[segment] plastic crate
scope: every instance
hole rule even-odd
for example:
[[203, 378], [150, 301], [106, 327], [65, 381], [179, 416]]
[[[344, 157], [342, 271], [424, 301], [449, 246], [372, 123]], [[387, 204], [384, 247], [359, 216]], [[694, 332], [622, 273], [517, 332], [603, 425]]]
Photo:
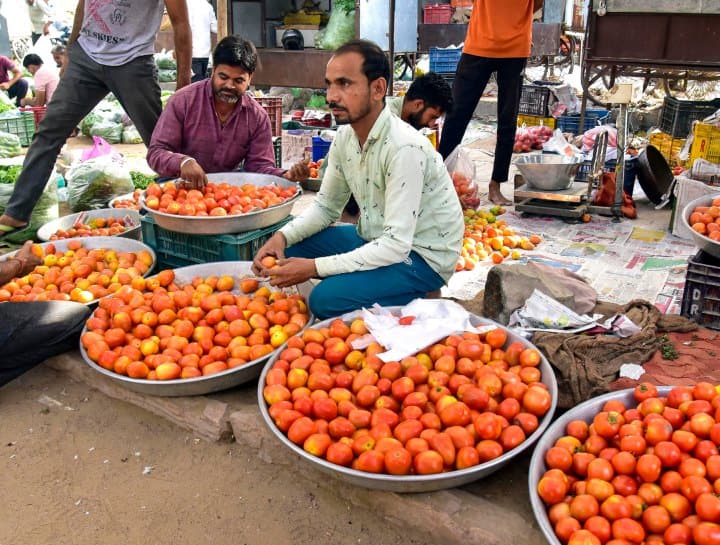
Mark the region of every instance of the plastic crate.
[[0, 131], [16, 135], [19, 138], [21, 146], [25, 147], [29, 146], [35, 132], [35, 121], [33, 112], [29, 111], [21, 112], [19, 116], [13, 117], [0, 118]]
[[543, 125], [554, 129], [556, 125], [556, 119], [553, 117], [546, 117], [530, 115], [519, 114], [517, 120], [517, 126], [520, 127], [523, 125], [528, 126], [526, 127]]
[[257, 97], [256, 99], [265, 110], [267, 112], [270, 119], [271, 127], [271, 135], [274, 137], [281, 136], [282, 128], [282, 97]]
[[140, 218], [144, 244], [148, 244], [156, 252], [159, 268], [174, 268], [203, 263], [226, 261], [251, 261], [258, 250], [270, 237], [277, 230], [292, 219], [292, 215], [277, 223], [265, 228], [238, 234], [210, 235], [196, 235], [176, 232], [164, 229], [156, 224], [151, 216], [145, 215]]
[[331, 142], [325, 140], [319, 136], [314, 136], [312, 139], [312, 161], [316, 162], [321, 159], [325, 158], [330, 148]]
[[674, 138], [670, 135], [664, 132], [656, 132], [649, 135], [648, 139], [648, 143], [657, 149], [670, 166], [675, 166], [682, 165], [683, 161], [678, 156], [686, 141], [686, 138]]
[[276, 167], [280, 168], [282, 163], [281, 158], [281, 149], [282, 151], [281, 142], [281, 137], [274, 137], [272, 138], [274, 154], [275, 162]]
[[456, 73], [458, 63], [462, 54], [462, 48], [448, 48], [444, 49], [433, 47], [431, 47], [429, 53], [429, 68], [431, 72], [450, 73]]
[[547, 87], [531, 85], [522, 85], [520, 101], [518, 110], [520, 114], [545, 117], [548, 113], [548, 106], [551, 90]]
[[450, 0], [450, 3], [451, 7], [456, 8], [461, 8], [472, 7], [473, 5], [473, 0]]
[[700, 250], [696, 255], [689, 258], [681, 307], [681, 314], [702, 326], [713, 329], [720, 329], [720, 260]]
[[661, 130], [675, 138], [680, 137], [685, 138], [691, 131], [693, 121], [701, 120], [710, 115], [720, 108], [720, 99], [716, 99], [712, 101], [683, 101], [672, 97], [666, 96], [664, 100], [660, 126]]
[[423, 6], [423, 24], [449, 24], [452, 17], [453, 9], [449, 4], [435, 4]]
[[556, 126], [563, 132], [569, 132], [577, 135], [594, 127], [608, 122], [611, 114], [609, 111], [602, 109], [587, 109], [582, 130], [580, 132], [580, 114], [569, 114], [558, 117]]
[[24, 112], [27, 111], [32, 112], [34, 116], [35, 127], [36, 131], [40, 122], [44, 116], [46, 112], [47, 108], [46, 106], [28, 106], [20, 109]]
[[701, 158], [714, 163], [720, 163], [720, 127], [699, 122], [693, 125], [693, 139], [689, 157], [688, 166], [691, 166], [695, 159]]

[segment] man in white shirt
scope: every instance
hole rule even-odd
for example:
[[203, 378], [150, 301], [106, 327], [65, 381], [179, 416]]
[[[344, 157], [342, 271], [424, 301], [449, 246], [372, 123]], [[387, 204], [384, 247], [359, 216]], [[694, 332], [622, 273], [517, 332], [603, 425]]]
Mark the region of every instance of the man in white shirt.
[[52, 8], [49, 1], [45, 0], [26, 0], [27, 5], [32, 27], [31, 35], [33, 45], [45, 32], [45, 27], [47, 23], [53, 20]]
[[207, 78], [207, 74], [209, 58], [217, 42], [217, 22], [215, 13], [211, 4], [206, 0], [187, 0], [187, 4], [192, 35], [192, 82], [200, 81]]

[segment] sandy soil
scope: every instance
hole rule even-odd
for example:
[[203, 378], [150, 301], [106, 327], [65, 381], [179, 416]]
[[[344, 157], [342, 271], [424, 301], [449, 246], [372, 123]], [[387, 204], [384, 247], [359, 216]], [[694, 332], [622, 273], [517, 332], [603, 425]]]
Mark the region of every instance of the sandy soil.
[[373, 513], [355, 507], [286, 468], [267, 465], [235, 443], [208, 443], [141, 409], [112, 399], [43, 365], [0, 389], [0, 485], [4, 505], [0, 523], [0, 544], [70, 544], [74, 545], [153, 544], [196, 545], [204, 543], [243, 545], [288, 544], [388, 545], [393, 544], [422, 545], [426, 543], [409, 529], [401, 531], [378, 519]]

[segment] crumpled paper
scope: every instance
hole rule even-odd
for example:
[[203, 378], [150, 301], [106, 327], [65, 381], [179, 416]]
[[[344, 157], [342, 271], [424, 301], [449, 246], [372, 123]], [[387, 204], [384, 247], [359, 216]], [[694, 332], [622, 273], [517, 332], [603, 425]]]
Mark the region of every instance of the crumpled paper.
[[[452, 301], [444, 299], [416, 299], [401, 309], [400, 314], [393, 314], [388, 309], [375, 305], [369, 310], [364, 308], [361, 314], [367, 328], [374, 339], [388, 350], [376, 355], [383, 361], [398, 361], [419, 351], [451, 334], [464, 331], [482, 333], [498, 327], [495, 325], [476, 327], [471, 323], [470, 314], [460, 305]], [[405, 325], [400, 325], [400, 318], [414, 316], [412, 323]], [[353, 348], [359, 348], [368, 341], [359, 339], [360, 343], [352, 342]]]
[[640, 328], [624, 315], [616, 314], [603, 322], [597, 321], [602, 315], [580, 315], [551, 297], [536, 289], [535, 289], [522, 308], [515, 310], [509, 319], [509, 326], [520, 331], [539, 331], [565, 333], [587, 332], [598, 333], [611, 333], [619, 337], [628, 337], [640, 332]]

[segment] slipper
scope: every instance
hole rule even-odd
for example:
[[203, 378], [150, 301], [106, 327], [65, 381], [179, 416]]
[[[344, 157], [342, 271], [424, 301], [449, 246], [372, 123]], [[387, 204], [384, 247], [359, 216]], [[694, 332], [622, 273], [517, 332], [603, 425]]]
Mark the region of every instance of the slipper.
[[24, 231], [29, 227], [29, 223], [22, 226], [15, 227], [3, 224], [0, 224], [0, 240], [1, 240], [12, 234]]

